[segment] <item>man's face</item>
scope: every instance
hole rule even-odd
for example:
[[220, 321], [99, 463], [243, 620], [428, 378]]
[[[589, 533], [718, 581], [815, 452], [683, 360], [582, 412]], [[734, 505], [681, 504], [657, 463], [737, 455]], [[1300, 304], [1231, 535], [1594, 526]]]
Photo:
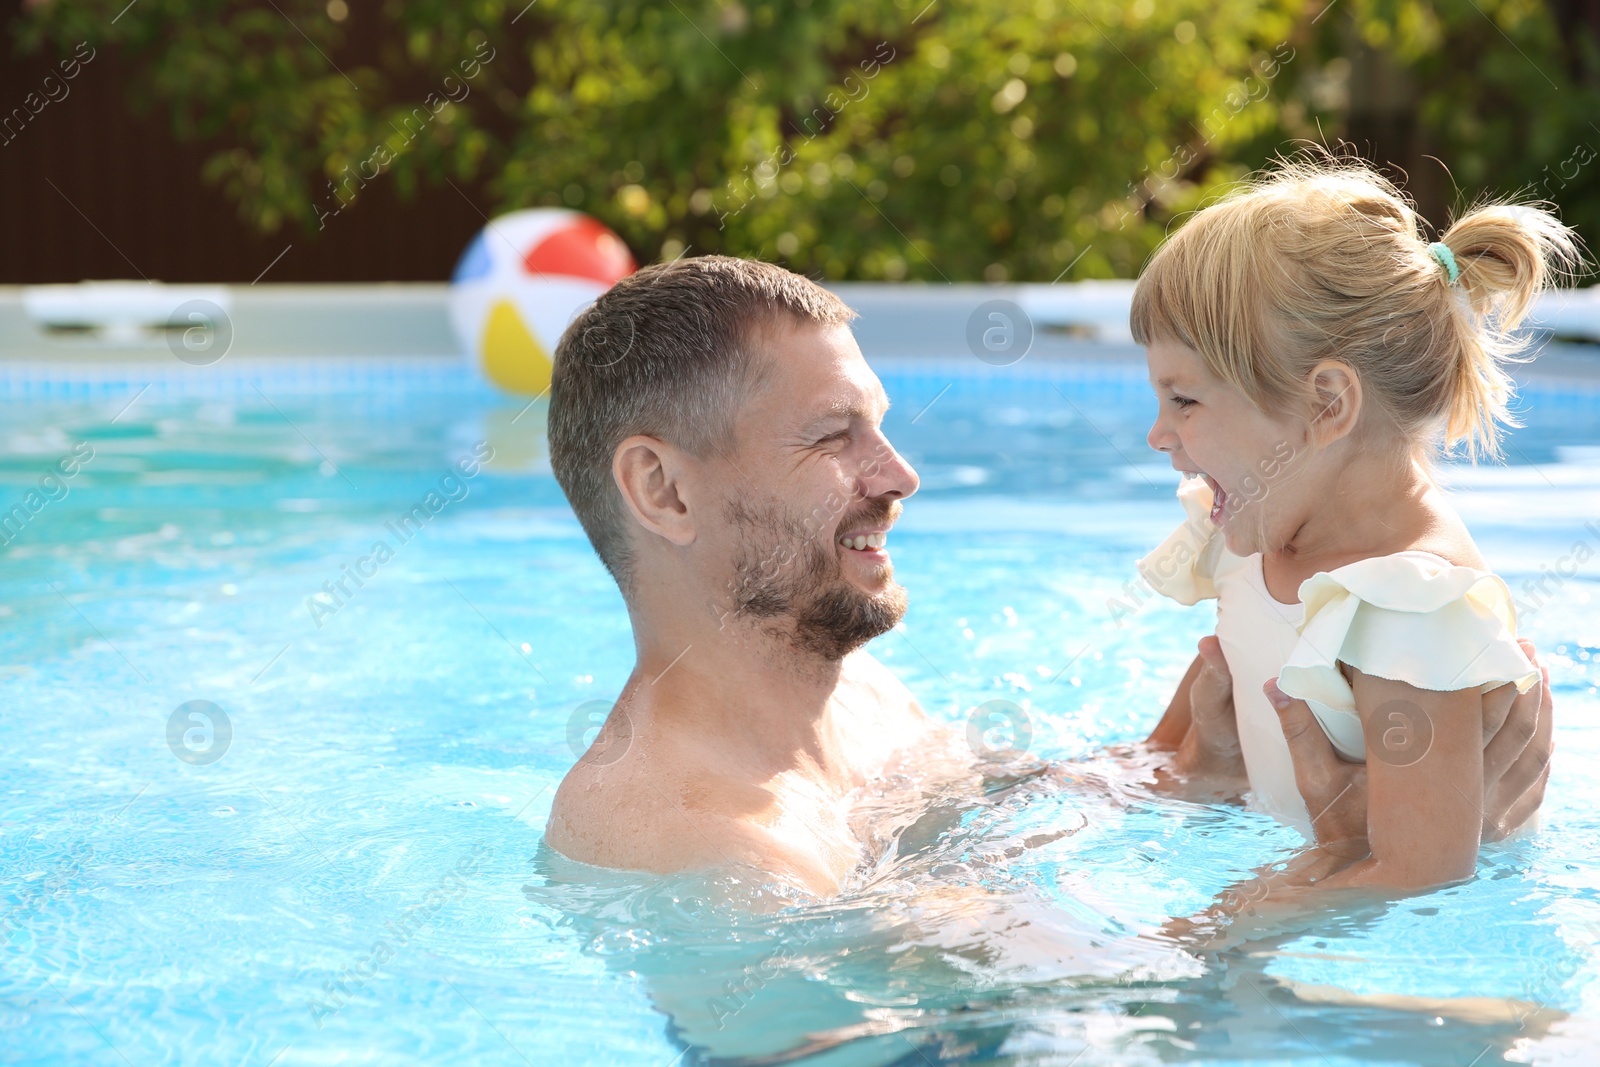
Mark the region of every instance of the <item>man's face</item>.
[[919, 478], [880, 432], [889, 401], [847, 328], [784, 324], [766, 329], [761, 347], [767, 378], [737, 416], [734, 452], [725, 458], [724, 532], [730, 556], [732, 611], [790, 639], [799, 651], [834, 661], [894, 626], [905, 613], [906, 591], [895, 582], [886, 538], [901, 510], [900, 500], [916, 492]]

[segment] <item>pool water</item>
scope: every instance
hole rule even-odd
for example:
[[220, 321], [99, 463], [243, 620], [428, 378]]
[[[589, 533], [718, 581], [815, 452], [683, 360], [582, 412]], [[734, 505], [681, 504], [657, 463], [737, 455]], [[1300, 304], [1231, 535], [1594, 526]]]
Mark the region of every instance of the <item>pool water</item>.
[[304, 391], [271, 380], [227, 395], [108, 386], [48, 402], [1, 401], [0, 511], [24, 508], [4, 537], [0, 606], [0, 1061], [36, 1064], [342, 1064], [751, 1063], [1306, 1064], [1590, 1062], [1600, 1035], [1600, 783], [1591, 775], [1600, 737], [1600, 388], [1528, 388], [1507, 465], [1445, 471], [1486, 555], [1510, 582], [1556, 681], [1559, 749], [1540, 834], [1484, 850], [1474, 882], [1389, 904], [1351, 905], [1208, 952], [1181, 954], [1147, 935], [1297, 842], [1294, 833], [1244, 809], [1150, 798], [1103, 749], [1148, 731], [1210, 618], [1147, 596], [1121, 612], [1135, 560], [1178, 522], [1174, 473], [1142, 443], [1153, 405], [1139, 364], [885, 361], [877, 365], [895, 405], [885, 430], [923, 475], [890, 546], [912, 606], [903, 626], [872, 646], [958, 739], [997, 736], [968, 728], [974, 708], [1004, 708], [999, 743], [1024, 751], [978, 791], [955, 792], [915, 809], [891, 781], [865, 816], [887, 841], [837, 901], [809, 903], [740, 875], [659, 879], [579, 868], [540, 844], [552, 794], [631, 668], [631, 638], [618, 595], [590, 551], [544, 462], [543, 408], [394, 377], [376, 391]]

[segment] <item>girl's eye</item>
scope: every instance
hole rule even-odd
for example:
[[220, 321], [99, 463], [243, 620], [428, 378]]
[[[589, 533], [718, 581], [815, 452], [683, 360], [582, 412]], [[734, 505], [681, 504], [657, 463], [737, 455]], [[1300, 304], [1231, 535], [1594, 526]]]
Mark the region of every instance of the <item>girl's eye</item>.
[[1181, 409], [1186, 409], [1198, 403], [1193, 399], [1181, 396], [1174, 396], [1171, 400]]

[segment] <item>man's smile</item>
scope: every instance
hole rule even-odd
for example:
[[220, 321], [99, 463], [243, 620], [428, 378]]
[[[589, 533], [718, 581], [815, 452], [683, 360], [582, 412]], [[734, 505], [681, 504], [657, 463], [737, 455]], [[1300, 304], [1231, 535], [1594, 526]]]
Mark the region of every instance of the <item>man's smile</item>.
[[886, 546], [888, 529], [884, 528], [879, 530], [865, 530], [842, 534], [837, 539], [837, 543], [843, 547], [865, 554], [887, 554], [880, 551]]
[[889, 532], [898, 521], [903, 507], [898, 500], [863, 509], [863, 514], [846, 517], [841, 524], [841, 531], [835, 535], [836, 545], [860, 563], [873, 567], [887, 567], [891, 561], [886, 546]]

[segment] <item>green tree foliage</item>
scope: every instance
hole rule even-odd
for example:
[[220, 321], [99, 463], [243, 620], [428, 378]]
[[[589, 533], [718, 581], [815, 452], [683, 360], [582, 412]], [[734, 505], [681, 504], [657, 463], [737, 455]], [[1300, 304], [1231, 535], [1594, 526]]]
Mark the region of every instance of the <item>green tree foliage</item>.
[[1600, 51], [1576, 0], [1552, 8], [1542, 0], [1054, 0], [666, 0], [470, 0], [466, 3], [279, 0], [264, 6], [225, 0], [45, 0], [30, 7], [17, 30], [25, 48], [69, 49], [79, 41], [115, 50], [136, 74], [133, 105], [166, 109], [178, 134], [216, 146], [205, 170], [263, 232], [290, 226], [314, 233], [338, 212], [359, 210], [364, 185], [391, 181], [402, 191], [481, 181], [500, 210], [549, 204], [581, 208], [615, 227], [645, 261], [690, 251], [759, 255], [826, 278], [1029, 279], [1131, 275], [1178, 215], [1298, 140], [1341, 139], [1407, 169], [1430, 216], [1491, 194], [1548, 197], [1586, 234], [1600, 231]]

